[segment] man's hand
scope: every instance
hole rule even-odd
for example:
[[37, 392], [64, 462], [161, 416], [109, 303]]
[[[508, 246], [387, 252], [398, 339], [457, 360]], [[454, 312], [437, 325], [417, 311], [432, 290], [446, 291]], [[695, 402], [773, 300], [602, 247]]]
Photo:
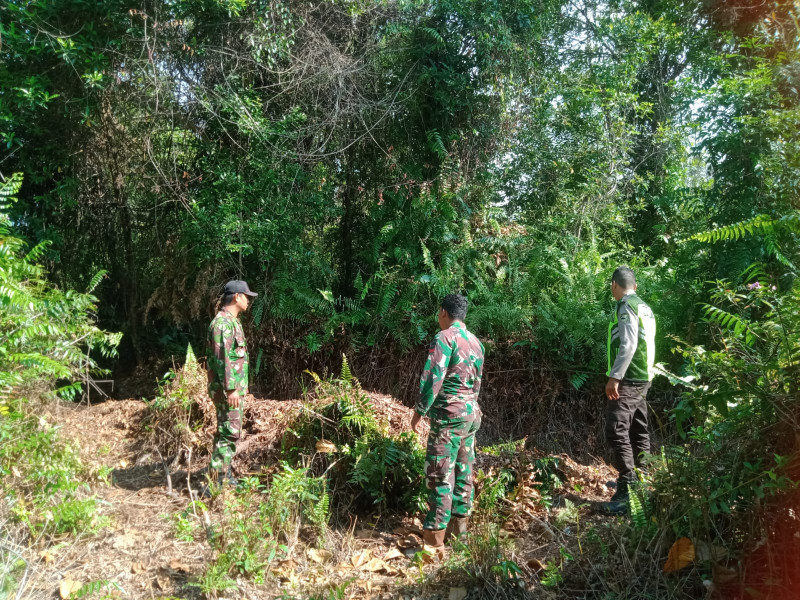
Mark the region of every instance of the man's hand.
[[227, 400], [228, 404], [231, 408], [235, 409], [239, 408], [240, 401], [240, 397], [238, 391], [239, 390], [230, 390], [227, 395]]
[[420, 425], [422, 417], [419, 413], [415, 412], [414, 413], [410, 424], [413, 431], [419, 434], [421, 433], [421, 429]]
[[614, 378], [609, 378], [605, 388], [606, 397], [610, 400], [619, 400], [619, 395], [618, 388], [619, 380]]

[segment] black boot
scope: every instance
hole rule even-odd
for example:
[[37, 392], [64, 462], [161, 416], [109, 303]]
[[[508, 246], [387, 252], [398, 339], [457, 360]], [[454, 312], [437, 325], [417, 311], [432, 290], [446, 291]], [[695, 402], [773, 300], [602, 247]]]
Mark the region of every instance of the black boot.
[[217, 492], [223, 480], [223, 472], [208, 466], [203, 474], [204, 483], [198, 491], [198, 498], [201, 500], [208, 500], [214, 496], [215, 489]]
[[223, 472], [221, 476], [219, 481], [221, 486], [229, 486], [233, 488], [238, 488], [240, 483], [238, 479], [234, 474], [231, 466], [229, 464]]
[[600, 506], [601, 512], [612, 515], [626, 514], [629, 509], [629, 483], [623, 480], [617, 482], [617, 489], [608, 502], [601, 503]]

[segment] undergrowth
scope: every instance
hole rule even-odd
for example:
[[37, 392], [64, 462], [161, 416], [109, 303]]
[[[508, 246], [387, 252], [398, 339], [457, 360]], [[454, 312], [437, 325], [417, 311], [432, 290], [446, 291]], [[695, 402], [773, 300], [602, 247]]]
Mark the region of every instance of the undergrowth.
[[524, 579], [524, 567], [520, 558], [516, 554], [514, 541], [503, 533], [498, 524], [484, 520], [473, 526], [464, 540], [453, 544], [451, 554], [437, 575], [437, 581], [446, 584], [464, 586], [470, 590], [471, 597], [482, 598], [514, 598], [525, 599], [534, 597]]
[[[215, 523], [206, 530], [214, 555], [203, 573], [189, 584], [208, 596], [236, 588], [235, 578], [239, 576], [247, 577], [257, 584], [262, 584], [270, 578], [281, 561], [288, 561], [298, 546], [324, 546], [326, 542], [329, 502], [325, 479], [310, 475], [307, 468], [293, 468], [286, 464], [264, 484], [257, 476], [243, 479], [235, 490], [215, 490], [214, 504], [221, 506], [215, 510]], [[187, 539], [195, 539], [203, 525], [208, 509], [204, 503], [198, 502], [175, 517], [175, 532]]]
[[404, 432], [397, 435], [390, 433], [388, 423], [379, 422], [370, 404], [370, 399], [350, 372], [346, 357], [344, 357], [339, 379], [323, 380], [312, 374], [316, 384], [314, 394], [307, 397], [304, 411], [288, 430], [283, 441], [283, 455], [292, 464], [308, 463], [313, 473], [326, 477], [336, 505], [346, 511], [353, 509], [375, 509], [411, 512], [425, 508], [424, 465], [425, 453], [415, 433]]
[[87, 483], [88, 475], [80, 460], [77, 450], [59, 436], [57, 428], [32, 411], [26, 399], [13, 399], [9, 401], [9, 414], [0, 419], [0, 490], [4, 499], [4, 505], [13, 523], [21, 527], [25, 536], [40, 540], [63, 534], [77, 535], [96, 532], [108, 522], [100, 516], [98, 504]]
[[190, 456], [201, 457], [210, 454], [211, 444], [209, 436], [204, 435], [203, 429], [211, 426], [214, 421], [214, 409], [207, 393], [207, 376], [200, 366], [190, 344], [186, 352], [186, 359], [183, 367], [171, 369], [160, 381], [157, 392], [153, 399], [147, 402], [147, 414], [141, 424], [141, 451], [155, 453], [162, 461], [168, 461], [174, 466], [187, 462]]

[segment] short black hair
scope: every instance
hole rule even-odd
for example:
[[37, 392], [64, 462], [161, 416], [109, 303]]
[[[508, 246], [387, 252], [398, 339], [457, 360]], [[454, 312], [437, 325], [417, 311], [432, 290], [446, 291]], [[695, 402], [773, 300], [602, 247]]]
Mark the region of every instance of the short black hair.
[[222, 295], [221, 304], [219, 304], [223, 307], [227, 306], [233, 303], [236, 294], [234, 293], [225, 293]]
[[462, 320], [466, 317], [468, 305], [466, 297], [458, 294], [448, 294], [441, 300], [441, 308], [445, 310], [453, 319]]
[[636, 279], [633, 270], [626, 266], [618, 266], [615, 270], [612, 276], [612, 282], [616, 282], [623, 290], [633, 289], [636, 284]]

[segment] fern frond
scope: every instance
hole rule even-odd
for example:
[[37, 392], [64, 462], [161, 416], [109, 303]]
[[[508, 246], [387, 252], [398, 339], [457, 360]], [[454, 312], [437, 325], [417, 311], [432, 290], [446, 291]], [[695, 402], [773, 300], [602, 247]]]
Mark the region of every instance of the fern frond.
[[431, 130], [427, 132], [427, 140], [429, 149], [442, 161], [446, 158], [448, 153], [440, 133], [436, 130]]
[[764, 280], [768, 278], [767, 274], [762, 263], [754, 262], [745, 269], [741, 274], [743, 280], [748, 283], [759, 280]]
[[715, 243], [721, 241], [733, 241], [755, 233], [770, 234], [775, 231], [775, 225], [778, 220], [762, 214], [751, 219], [720, 227], [693, 235], [690, 239], [707, 243]]
[[644, 529], [647, 525], [647, 519], [644, 508], [638, 494], [634, 492], [629, 495], [629, 503], [632, 522], [637, 529]]
[[749, 322], [735, 314], [731, 313], [712, 305], [704, 304], [703, 309], [706, 317], [709, 321], [717, 324], [722, 328], [731, 331], [736, 335], [746, 334], [746, 339], [749, 340], [748, 346], [756, 335]]
[[23, 180], [23, 174], [18, 172], [11, 174], [6, 181], [0, 182], [0, 208], [7, 206], [16, 200], [15, 197], [21, 188]]
[[102, 280], [107, 275], [107, 271], [103, 270], [99, 270], [91, 279], [87, 289], [86, 293], [90, 293], [95, 290]]
[[442, 35], [436, 29], [429, 27], [420, 27], [420, 30], [434, 40], [435, 47], [444, 47], [445, 41]]
[[341, 372], [340, 376], [341, 380], [349, 384], [353, 381], [352, 373], [351, 373], [346, 355], [344, 353], [342, 356], [342, 363]]
[[570, 382], [575, 389], [575, 390], [579, 390], [585, 384], [589, 377], [589, 373], [583, 373], [579, 372], [574, 374], [570, 377]]

